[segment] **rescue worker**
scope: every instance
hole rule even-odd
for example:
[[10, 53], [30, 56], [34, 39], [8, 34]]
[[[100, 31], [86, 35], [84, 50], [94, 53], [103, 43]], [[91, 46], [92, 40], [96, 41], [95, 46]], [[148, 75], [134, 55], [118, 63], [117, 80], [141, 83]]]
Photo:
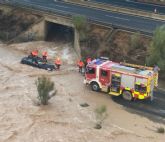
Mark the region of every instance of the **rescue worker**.
[[42, 51], [42, 57], [44, 62], [47, 62], [47, 58], [48, 54], [45, 50], [43, 53]]
[[31, 56], [33, 57], [37, 57], [38, 55], [38, 50], [35, 50], [31, 52]]
[[89, 57], [86, 59], [87, 64], [89, 64], [90, 63], [92, 59]]
[[160, 72], [160, 68], [156, 65], [154, 65], [153, 71], [156, 73], [158, 73], [159, 70]]
[[57, 67], [57, 69], [60, 69], [61, 63], [61, 61], [59, 57], [57, 59], [56, 57], [55, 64]]
[[38, 56], [38, 50], [34, 50], [33, 52], [32, 50], [30, 57], [32, 57], [32, 61], [36, 63], [34, 64], [38, 64], [37, 58]]
[[155, 64], [153, 69], [154, 73], [154, 83], [157, 88], [158, 86], [158, 73], [160, 70], [160, 68]]
[[82, 60], [79, 60], [77, 64], [79, 68], [79, 72], [82, 73], [82, 69], [84, 66], [84, 64]]

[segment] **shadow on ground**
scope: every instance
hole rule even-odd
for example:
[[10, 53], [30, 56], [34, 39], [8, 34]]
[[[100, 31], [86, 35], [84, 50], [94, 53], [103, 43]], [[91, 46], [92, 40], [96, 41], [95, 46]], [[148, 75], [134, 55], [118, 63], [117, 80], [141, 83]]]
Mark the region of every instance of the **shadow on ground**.
[[117, 103], [123, 106], [125, 110], [126, 110], [132, 113], [140, 115], [143, 117], [146, 117], [151, 120], [155, 122], [164, 123], [165, 123], [165, 92], [157, 91], [153, 93], [155, 96], [153, 101], [152, 102], [149, 100], [138, 100], [130, 102], [123, 100], [123, 98], [121, 97], [112, 97], [112, 100]]

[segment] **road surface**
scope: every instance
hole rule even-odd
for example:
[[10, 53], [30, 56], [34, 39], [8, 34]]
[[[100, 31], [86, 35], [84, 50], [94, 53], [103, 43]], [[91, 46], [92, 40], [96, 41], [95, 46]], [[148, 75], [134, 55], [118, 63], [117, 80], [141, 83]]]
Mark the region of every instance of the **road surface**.
[[132, 0], [93, 0], [91, 1], [102, 3], [109, 4], [122, 7], [134, 9], [145, 11], [150, 12], [154, 12], [154, 11], [156, 7], [157, 12], [160, 14], [165, 14], [165, 6], [161, 5], [163, 6], [160, 5], [152, 4], [143, 3]]
[[124, 106], [125, 107], [127, 107], [125, 108], [131, 112], [135, 113], [139, 113], [137, 114], [147, 117], [152, 120], [160, 122], [165, 123], [165, 92], [161, 91], [155, 91], [154, 94], [154, 100], [152, 102], [148, 100], [147, 101], [141, 100], [143, 101], [136, 100], [138, 101], [130, 102], [124, 101], [122, 100], [124, 99], [120, 98], [113, 97], [113, 99], [115, 102], [120, 104]]
[[68, 16], [80, 15], [84, 15], [85, 16], [91, 21], [108, 26], [112, 26], [118, 28], [127, 29], [125, 30], [139, 31], [148, 34], [153, 34], [154, 30], [158, 27], [165, 24], [165, 20], [163, 21], [157, 20], [141, 17], [129, 15], [118, 13], [107, 11], [96, 9], [88, 8], [80, 6], [56, 1], [52, 0], [46, 0], [48, 1], [42, 0], [34, 0], [36, 1], [30, 0], [21, 0], [23, 1], [17, 0], [8, 0], [8, 3], [22, 7], [28, 7], [34, 9], [38, 9], [44, 11], [51, 11], [51, 12], [60, 14]]

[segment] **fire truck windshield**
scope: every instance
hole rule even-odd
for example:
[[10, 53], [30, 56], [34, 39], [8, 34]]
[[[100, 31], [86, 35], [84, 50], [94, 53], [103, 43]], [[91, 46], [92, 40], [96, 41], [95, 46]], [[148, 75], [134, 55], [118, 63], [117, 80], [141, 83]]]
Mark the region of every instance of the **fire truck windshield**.
[[86, 68], [86, 73], [89, 74], [95, 74], [95, 68], [89, 67]]

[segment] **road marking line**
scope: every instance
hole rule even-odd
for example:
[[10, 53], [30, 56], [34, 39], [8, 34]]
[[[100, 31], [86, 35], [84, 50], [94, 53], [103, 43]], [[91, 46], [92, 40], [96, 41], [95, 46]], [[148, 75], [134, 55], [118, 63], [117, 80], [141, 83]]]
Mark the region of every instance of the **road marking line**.
[[145, 5], [149, 5], [153, 6], [162, 7], [164, 8], [165, 6], [156, 4], [149, 3], [145, 3], [136, 1], [126, 0], [126, 2], [131, 3], [140, 4]]
[[69, 7], [59, 5], [55, 5], [55, 6], [63, 8], [67, 8]]
[[127, 21], [131, 21], [129, 19], [118, 17], [109, 15], [105, 15], [105, 16], [113, 18], [119, 19]]

